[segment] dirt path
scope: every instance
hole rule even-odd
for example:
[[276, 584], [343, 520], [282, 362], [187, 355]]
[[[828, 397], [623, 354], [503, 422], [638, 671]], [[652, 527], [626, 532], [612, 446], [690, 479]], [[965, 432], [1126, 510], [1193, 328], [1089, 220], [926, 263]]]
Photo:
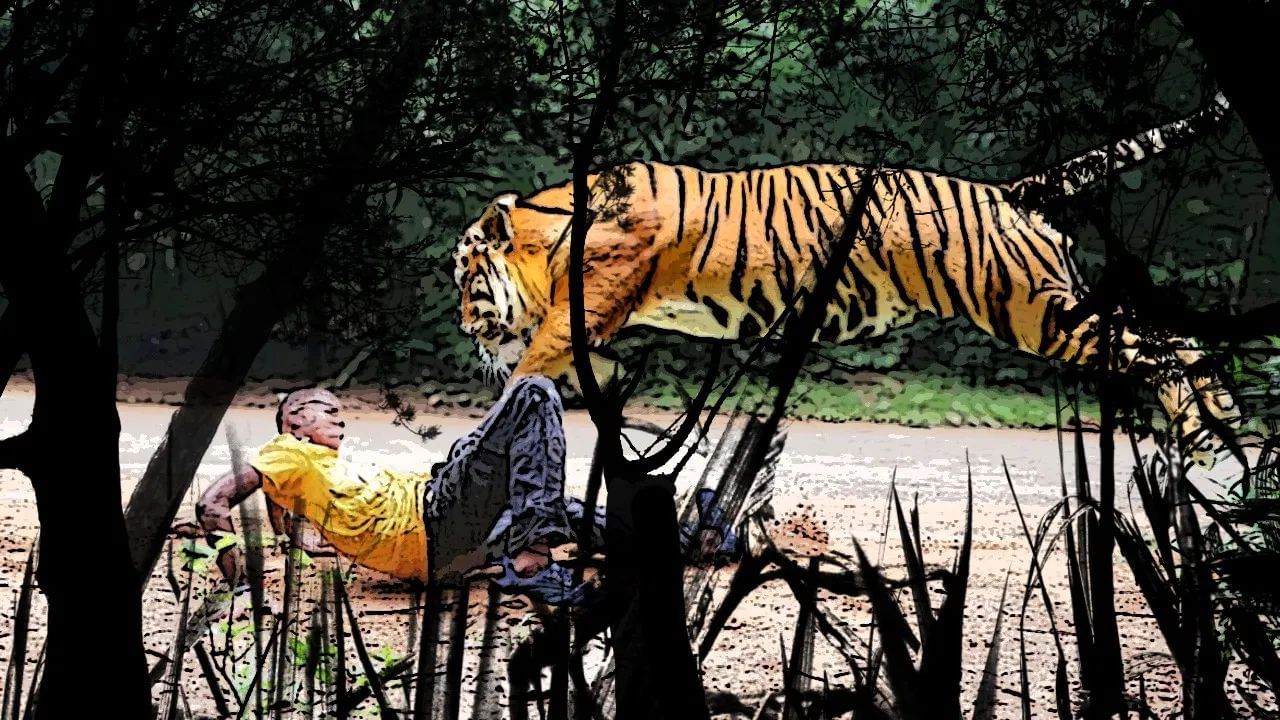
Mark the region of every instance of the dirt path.
[[[954, 428], [920, 429], [862, 423], [839, 424], [792, 423], [775, 490], [776, 521], [772, 530], [779, 544], [798, 557], [820, 551], [853, 552], [853, 539], [878, 551], [887, 490], [893, 475], [906, 503], [918, 493], [927, 561], [950, 565], [961, 534], [966, 468], [972, 468], [975, 510], [973, 575], [966, 623], [965, 687], [970, 699], [976, 691], [1006, 572], [1012, 572], [1011, 596], [1018, 596], [1029, 556], [1000, 461], [1006, 461], [1030, 523], [1059, 497], [1059, 446], [1055, 432]], [[751, 598], [735, 615], [704, 666], [707, 690], [732, 694], [753, 708], [781, 683], [779, 641], [790, 647], [797, 611], [784, 586], [773, 582]], [[420, 468], [444, 455], [451, 441], [476, 424], [470, 417], [420, 416], [416, 422], [440, 425], [440, 436], [424, 442], [380, 412], [363, 410], [349, 414], [347, 449], [355, 460], [376, 460]], [[0, 521], [7, 530], [0, 544], [0, 631], [0, 657], [9, 657], [12, 608], [25, 557], [37, 529], [33, 495], [21, 475], [0, 472]], [[1123, 570], [1118, 575], [1123, 638], [1131, 663], [1130, 689], [1136, 693], [1139, 674], [1144, 676], [1148, 694], [1167, 706], [1176, 700], [1172, 666], [1158, 655], [1165, 649], [1131, 580]], [[364, 572], [351, 590], [368, 644], [392, 656], [407, 654], [406, 613], [412, 599], [407, 587]], [[173, 408], [161, 405], [122, 403], [121, 457], [126, 499], [162, 434]], [[198, 488], [229, 467], [232, 444], [251, 450], [274, 433], [273, 408], [232, 408], [196, 479]], [[1051, 715], [1053, 651], [1044, 611], [1037, 600], [1028, 616], [1028, 655], [1037, 717]], [[147, 589], [147, 643], [156, 656], [168, 652], [180, 606], [159, 577]], [[581, 492], [595, 433], [585, 413], [572, 412], [567, 416], [570, 492]], [[1017, 717], [1017, 634], [1009, 629], [1001, 652], [999, 717]], [[870, 615], [863, 599], [822, 596], [822, 602], [853, 636], [865, 637]], [[30, 395], [8, 393], [0, 399], [0, 437], [21, 431], [30, 415]], [[814, 672], [834, 685], [850, 683], [850, 668], [821, 641], [815, 651]], [[1059, 619], [1069, 617], [1064, 569], [1058, 560], [1047, 569]], [[194, 707], [210, 707], [194, 662], [188, 657], [186, 686]], [[478, 643], [484, 621], [482, 592], [473, 595], [467, 645]], [[524, 626], [527, 606], [515, 601], [504, 608], [503, 632], [519, 632]], [[1230, 461], [1201, 479], [1207, 489], [1235, 474]], [[883, 556], [888, 573], [897, 575], [901, 558], [891, 537]], [[282, 563], [278, 553], [269, 558], [269, 578], [278, 585]], [[1096, 467], [1096, 436], [1088, 437], [1090, 467]], [[190, 497], [180, 512], [179, 521], [194, 519]], [[695, 479], [701, 467], [696, 459], [683, 477]], [[494, 669], [496, 687], [504, 683], [505, 670]], [[1017, 614], [1006, 616], [1006, 628], [1017, 628]], [[1069, 468], [1075, 462], [1069, 446], [1063, 456]]]

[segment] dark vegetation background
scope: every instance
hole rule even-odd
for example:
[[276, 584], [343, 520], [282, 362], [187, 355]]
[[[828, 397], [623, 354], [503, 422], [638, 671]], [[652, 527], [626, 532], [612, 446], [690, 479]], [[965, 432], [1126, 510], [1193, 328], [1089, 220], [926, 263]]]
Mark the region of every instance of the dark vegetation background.
[[[621, 123], [608, 160], [656, 159], [713, 169], [805, 161], [865, 162], [872, 146], [888, 146], [888, 162], [990, 180], [1018, 177], [1120, 135], [1189, 114], [1207, 99], [1201, 59], [1172, 14], [1148, 12], [1133, 33], [1122, 98], [1111, 93], [1111, 12], [1105, 3], [799, 3], [708, 6], [715, 23], [681, 29], [687, 48], [661, 52], [672, 68], [706, 77], [706, 87], [685, 93], [670, 80], [636, 88], [621, 101]], [[412, 91], [425, 108], [407, 119], [393, 167], [370, 188], [360, 217], [301, 251], [316, 254], [318, 270], [252, 365], [249, 377], [289, 384], [353, 371], [354, 383], [400, 385], [453, 399], [484, 390], [473, 346], [458, 332], [449, 253], [461, 229], [500, 191], [530, 192], [568, 180], [570, 151], [560, 115], [574, 90], [558, 22], [586, 13], [554, 3], [480, 3], [454, 21], [457, 77], [467, 95], [437, 98], [425, 80]], [[239, 32], [210, 18], [188, 17], [174, 55], [195, 86], [138, 86], [148, 109], [186, 133], [182, 145], [162, 144], [142, 115], [131, 122], [140, 182], [171, 169], [161, 187], [141, 186], [130, 193], [143, 217], [161, 226], [147, 233], [145, 221], [120, 251], [119, 372], [128, 376], [183, 377], [195, 373], [221, 329], [236, 289], [254, 274], [278, 227], [296, 172], [307, 173], [327, 139], [342, 124], [359, 81], [359, 44], [335, 45], [324, 29], [344, 21], [336, 8], [241, 6], [245, 18], [257, 16], [254, 35], [225, 46], [215, 39]], [[1278, 299], [1272, 188], [1238, 121], [1226, 133], [1118, 176], [1111, 206], [1127, 247], [1148, 262], [1153, 280], [1183, 295], [1190, 306], [1245, 310]], [[862, 346], [820, 349], [811, 359], [796, 399], [796, 414], [840, 419], [1052, 425], [1053, 366], [1002, 345], [966, 322], [926, 319]], [[679, 404], [669, 378], [686, 377], [707, 349], [675, 339], [661, 346], [641, 394], [662, 407]], [[1054, 224], [1077, 239], [1076, 259], [1089, 279], [1098, 279], [1103, 243], [1072, 207], [1096, 205], [1106, 194], [1100, 189], [1071, 202]], [[36, 187], [47, 190], [59, 165], [54, 150], [35, 157]], [[845, 48], [840, 28], [865, 12], [866, 43]], [[381, 23], [376, 9], [366, 22], [371, 34]], [[448, 171], [425, 161], [444, 155]]]

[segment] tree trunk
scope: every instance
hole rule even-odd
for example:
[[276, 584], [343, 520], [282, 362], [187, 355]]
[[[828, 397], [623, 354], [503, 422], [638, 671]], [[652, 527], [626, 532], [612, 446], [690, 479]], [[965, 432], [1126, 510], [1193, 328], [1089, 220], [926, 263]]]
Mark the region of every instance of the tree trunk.
[[[666, 479], [610, 477], [607, 507], [606, 536], [607, 590], [616, 666], [615, 697], [616, 720], [653, 720], [709, 718], [704, 691], [685, 623], [682, 556], [680, 551], [678, 523], [672, 488]], [[606, 473], [616, 471], [606, 466]]]
[[[11, 216], [18, 219], [0, 275], [20, 337], [25, 341], [35, 376], [36, 399], [22, 450], [8, 460], [29, 477], [36, 495], [41, 530], [37, 581], [48, 602], [48, 634], [36, 718], [65, 718], [95, 714], [107, 706], [120, 717], [144, 717], [150, 710], [149, 686], [142, 642], [141, 605], [120, 506], [119, 425], [113, 389], [85, 359], [99, 357], [99, 346], [65, 255], [50, 239], [50, 227], [41, 198], [20, 168], [0, 168], [0, 195], [10, 199]], [[91, 675], [97, 680], [99, 689], [93, 694], [74, 691]]]

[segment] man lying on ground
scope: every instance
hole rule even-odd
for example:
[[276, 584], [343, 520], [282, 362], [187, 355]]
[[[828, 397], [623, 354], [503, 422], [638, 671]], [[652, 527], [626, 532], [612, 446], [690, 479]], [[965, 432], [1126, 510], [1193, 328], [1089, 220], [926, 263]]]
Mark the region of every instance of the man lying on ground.
[[[524, 592], [550, 604], [583, 604], [592, 600], [594, 585], [573, 583], [571, 570], [551, 558], [551, 548], [574, 540], [583, 503], [563, 496], [565, 448], [561, 400], [550, 380], [530, 376], [509, 387], [476, 428], [453, 444], [445, 461], [435, 464], [429, 473], [405, 473], [385, 468], [362, 476], [338, 458], [345, 427], [338, 398], [324, 389], [306, 389], [289, 394], [281, 403], [277, 415], [278, 435], [263, 447], [245, 469], [221, 476], [202, 494], [196, 511], [209, 543], [215, 545], [224, 534], [233, 532], [231, 510], [261, 487], [270, 503], [305, 518], [317, 529], [329, 547], [306, 543], [300, 548], [311, 553], [337, 552], [364, 566], [407, 580], [425, 582], [430, 573], [457, 573], [497, 562], [503, 573], [494, 581], [508, 592]], [[700, 562], [723, 560], [736, 551], [737, 541], [707, 490], [698, 496], [699, 525], [681, 530], [687, 557]], [[232, 589], [240, 585], [240, 552], [233, 546], [222, 550], [217, 564]], [[604, 508], [596, 511], [596, 545], [601, 544]], [[428, 544], [436, 566], [429, 568]]]

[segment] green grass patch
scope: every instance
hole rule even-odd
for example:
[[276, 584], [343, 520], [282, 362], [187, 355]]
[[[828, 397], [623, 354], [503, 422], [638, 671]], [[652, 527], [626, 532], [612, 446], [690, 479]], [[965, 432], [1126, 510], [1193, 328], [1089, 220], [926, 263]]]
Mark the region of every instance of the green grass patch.
[[[834, 422], [857, 421], [885, 422], [917, 427], [928, 427], [944, 425], [1025, 428], [1055, 428], [1055, 401], [1053, 395], [1034, 392], [1015, 385], [971, 385], [959, 379], [934, 376], [882, 376], [876, 379], [857, 383], [841, 383], [829, 380], [800, 378], [789, 402], [789, 417]], [[637, 399], [656, 408], [678, 410], [683, 407], [682, 399], [672, 388], [651, 388]], [[1088, 400], [1081, 409], [1086, 422], [1095, 422], [1100, 414], [1095, 401]], [[754, 385], [742, 388], [742, 395], [761, 398], [764, 389]], [[687, 392], [696, 392], [696, 387], [686, 387]]]

